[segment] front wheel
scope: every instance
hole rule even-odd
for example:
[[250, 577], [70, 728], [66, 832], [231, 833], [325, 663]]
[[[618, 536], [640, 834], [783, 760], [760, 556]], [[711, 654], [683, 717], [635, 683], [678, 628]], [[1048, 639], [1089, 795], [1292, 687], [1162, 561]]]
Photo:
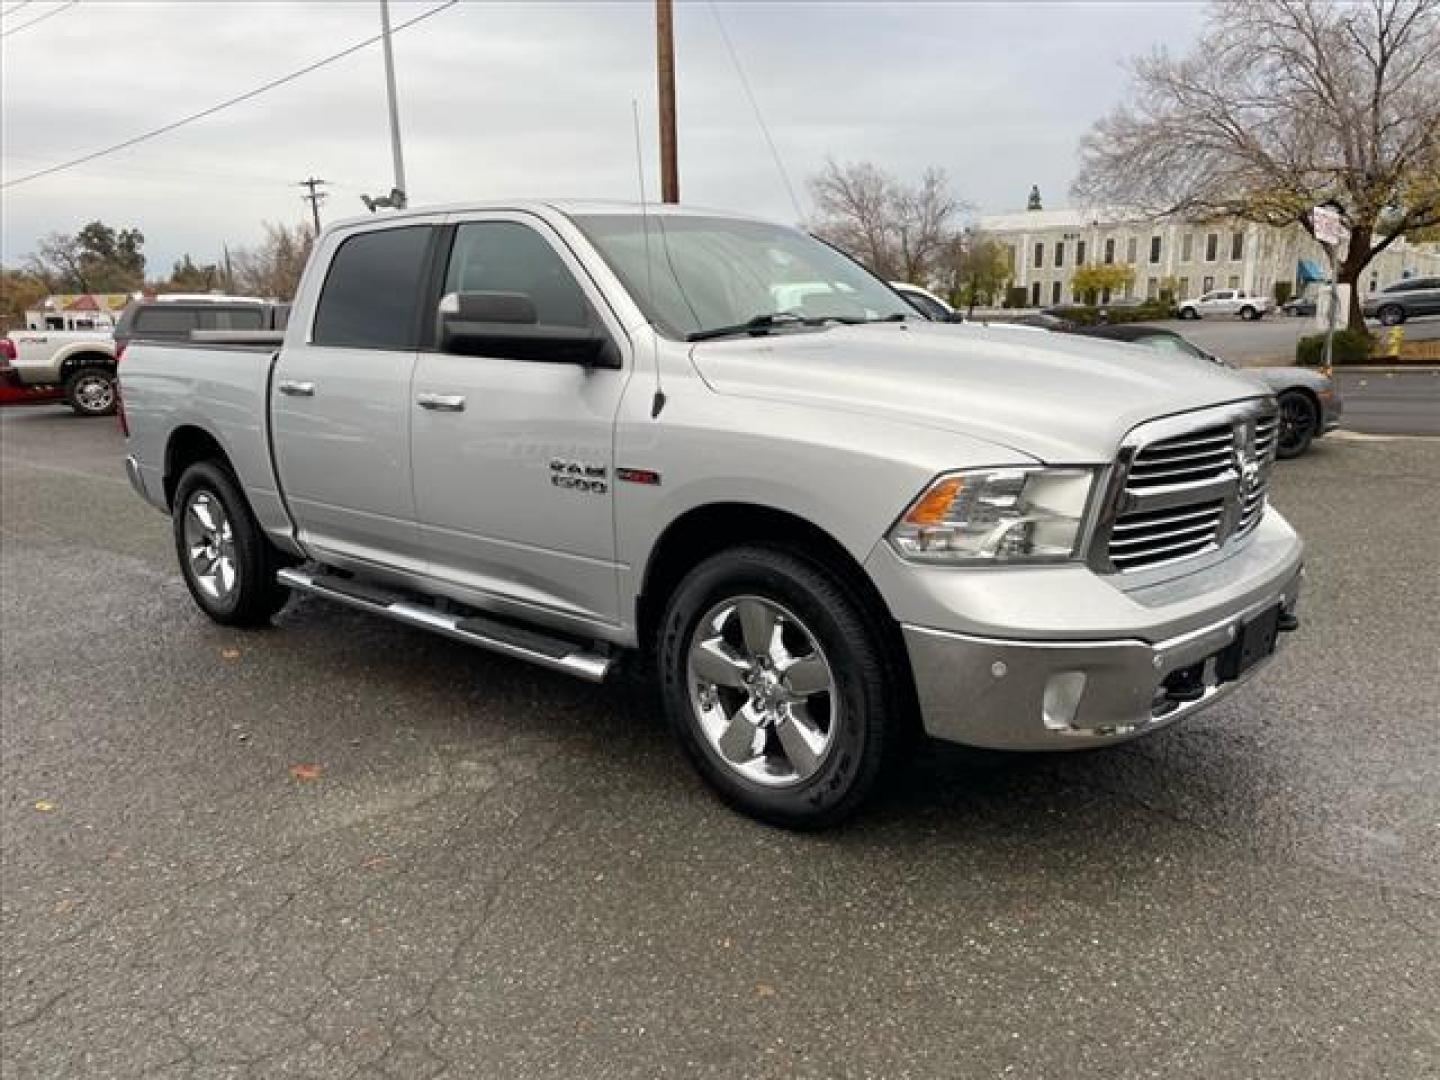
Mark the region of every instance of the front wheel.
[[106, 368], [93, 366], [78, 369], [69, 376], [64, 385], [65, 401], [77, 415], [94, 417], [112, 414], [116, 411], [117, 398], [115, 372]]
[[1252, 321], [1258, 318], [1258, 314], [1257, 309], [1250, 305], [1246, 305], [1240, 309], [1239, 315], [1243, 320]]
[[1309, 447], [1318, 428], [1318, 417], [1316, 409], [1308, 397], [1301, 393], [1290, 391], [1281, 394], [1279, 398], [1280, 416], [1280, 429], [1276, 455], [1282, 459], [1293, 459], [1303, 454]]
[[668, 718], [690, 760], [726, 803], [758, 819], [791, 828], [818, 828], [834, 824], [854, 813], [872, 790], [898, 743], [900, 700], [882, 632], [842, 580], [823, 566], [779, 548], [748, 547], [722, 552], [702, 562], [681, 583], [669, 601], [661, 626], [657, 659]]
[[1386, 326], [1394, 326], [1405, 322], [1405, 313], [1403, 308], [1393, 304], [1381, 307], [1377, 313], [1380, 322]]
[[218, 462], [206, 461], [191, 465], [182, 475], [176, 487], [172, 520], [176, 548], [184, 580], [197, 605], [216, 623], [235, 626], [264, 625], [283, 605], [289, 594], [274, 578], [281, 560], [255, 520], [232, 474]]

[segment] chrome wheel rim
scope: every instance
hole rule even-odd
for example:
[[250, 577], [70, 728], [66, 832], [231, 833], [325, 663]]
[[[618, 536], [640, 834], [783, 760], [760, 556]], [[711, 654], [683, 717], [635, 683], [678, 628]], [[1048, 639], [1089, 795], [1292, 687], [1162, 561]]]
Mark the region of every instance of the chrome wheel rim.
[[843, 717], [832, 669], [814, 634], [791, 612], [767, 599], [746, 595], [718, 602], [696, 624], [688, 653], [688, 679], [693, 713], [708, 744], [731, 770], [752, 782], [777, 787], [804, 783], [818, 772], [832, 748]]
[[114, 388], [110, 380], [100, 376], [86, 376], [78, 381], [75, 388], [75, 397], [85, 411], [94, 412], [105, 412], [114, 404]]
[[184, 509], [183, 528], [189, 573], [196, 585], [204, 594], [217, 601], [224, 602], [233, 594], [238, 583], [232, 527], [220, 501], [212, 492], [201, 490], [191, 496]]

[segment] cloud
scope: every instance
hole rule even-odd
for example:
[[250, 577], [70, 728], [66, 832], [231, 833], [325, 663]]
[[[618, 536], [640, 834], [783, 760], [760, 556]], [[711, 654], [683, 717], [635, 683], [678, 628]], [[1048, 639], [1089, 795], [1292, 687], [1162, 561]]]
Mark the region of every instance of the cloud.
[[[1184, 46], [1202, 16], [1196, 5], [728, 3], [718, 5], [795, 187], [804, 199], [805, 181], [827, 158], [864, 159], [905, 175], [935, 163], [947, 169], [959, 194], [984, 211], [1018, 208], [1035, 182], [1054, 206], [1064, 202], [1078, 138], [1124, 89], [1121, 59], [1163, 43]], [[414, 202], [554, 195], [634, 198], [637, 181], [631, 100], [640, 102], [648, 190], [655, 195], [653, 4], [643, 3], [463, 3], [396, 36], [395, 48], [409, 188]], [[262, 220], [301, 220], [300, 180], [312, 174], [332, 180], [329, 217], [360, 212], [359, 193], [389, 190], [391, 173], [381, 54], [377, 44], [286, 86], [147, 143], [81, 167], [0, 192], [4, 261], [13, 261], [49, 230], [72, 231], [92, 218], [143, 229], [152, 272], [162, 272], [184, 252], [214, 259], [223, 245], [254, 242]], [[118, 3], [90, 0], [4, 41], [0, 154], [6, 180], [147, 130], [273, 79], [378, 32], [376, 3]], [[752, 114], [707, 2], [676, 4], [681, 183], [684, 201], [794, 219], [789, 196]], [[394, 0], [391, 20], [397, 23], [432, 7], [434, 0]]]

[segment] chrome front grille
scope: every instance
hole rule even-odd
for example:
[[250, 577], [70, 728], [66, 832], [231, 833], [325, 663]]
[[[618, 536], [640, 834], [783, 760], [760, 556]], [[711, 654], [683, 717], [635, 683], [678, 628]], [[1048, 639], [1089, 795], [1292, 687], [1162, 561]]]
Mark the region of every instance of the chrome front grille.
[[1102, 570], [1125, 573], [1151, 569], [1218, 551], [1256, 529], [1264, 513], [1270, 471], [1275, 455], [1279, 419], [1272, 406], [1258, 401], [1143, 424], [1125, 441], [1097, 531], [1094, 563]]

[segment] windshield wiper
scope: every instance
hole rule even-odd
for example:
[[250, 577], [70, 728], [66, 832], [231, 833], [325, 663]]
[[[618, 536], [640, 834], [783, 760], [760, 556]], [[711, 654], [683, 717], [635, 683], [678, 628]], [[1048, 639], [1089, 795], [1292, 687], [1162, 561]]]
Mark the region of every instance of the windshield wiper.
[[747, 333], [759, 335], [768, 333], [776, 327], [788, 325], [812, 325], [816, 322], [792, 312], [776, 312], [758, 315], [742, 323], [697, 331], [687, 335], [686, 340], [692, 342], [701, 341], [738, 334]]
[[766, 334], [776, 327], [793, 325], [818, 326], [828, 322], [835, 322], [845, 325], [861, 325], [874, 323], [902, 321], [909, 317], [902, 313], [895, 313], [877, 318], [830, 315], [804, 316], [793, 312], [776, 312], [759, 315], [743, 323], [693, 332], [687, 335], [686, 340], [690, 342], [702, 341], [727, 336], [745, 333], [760, 335]]

